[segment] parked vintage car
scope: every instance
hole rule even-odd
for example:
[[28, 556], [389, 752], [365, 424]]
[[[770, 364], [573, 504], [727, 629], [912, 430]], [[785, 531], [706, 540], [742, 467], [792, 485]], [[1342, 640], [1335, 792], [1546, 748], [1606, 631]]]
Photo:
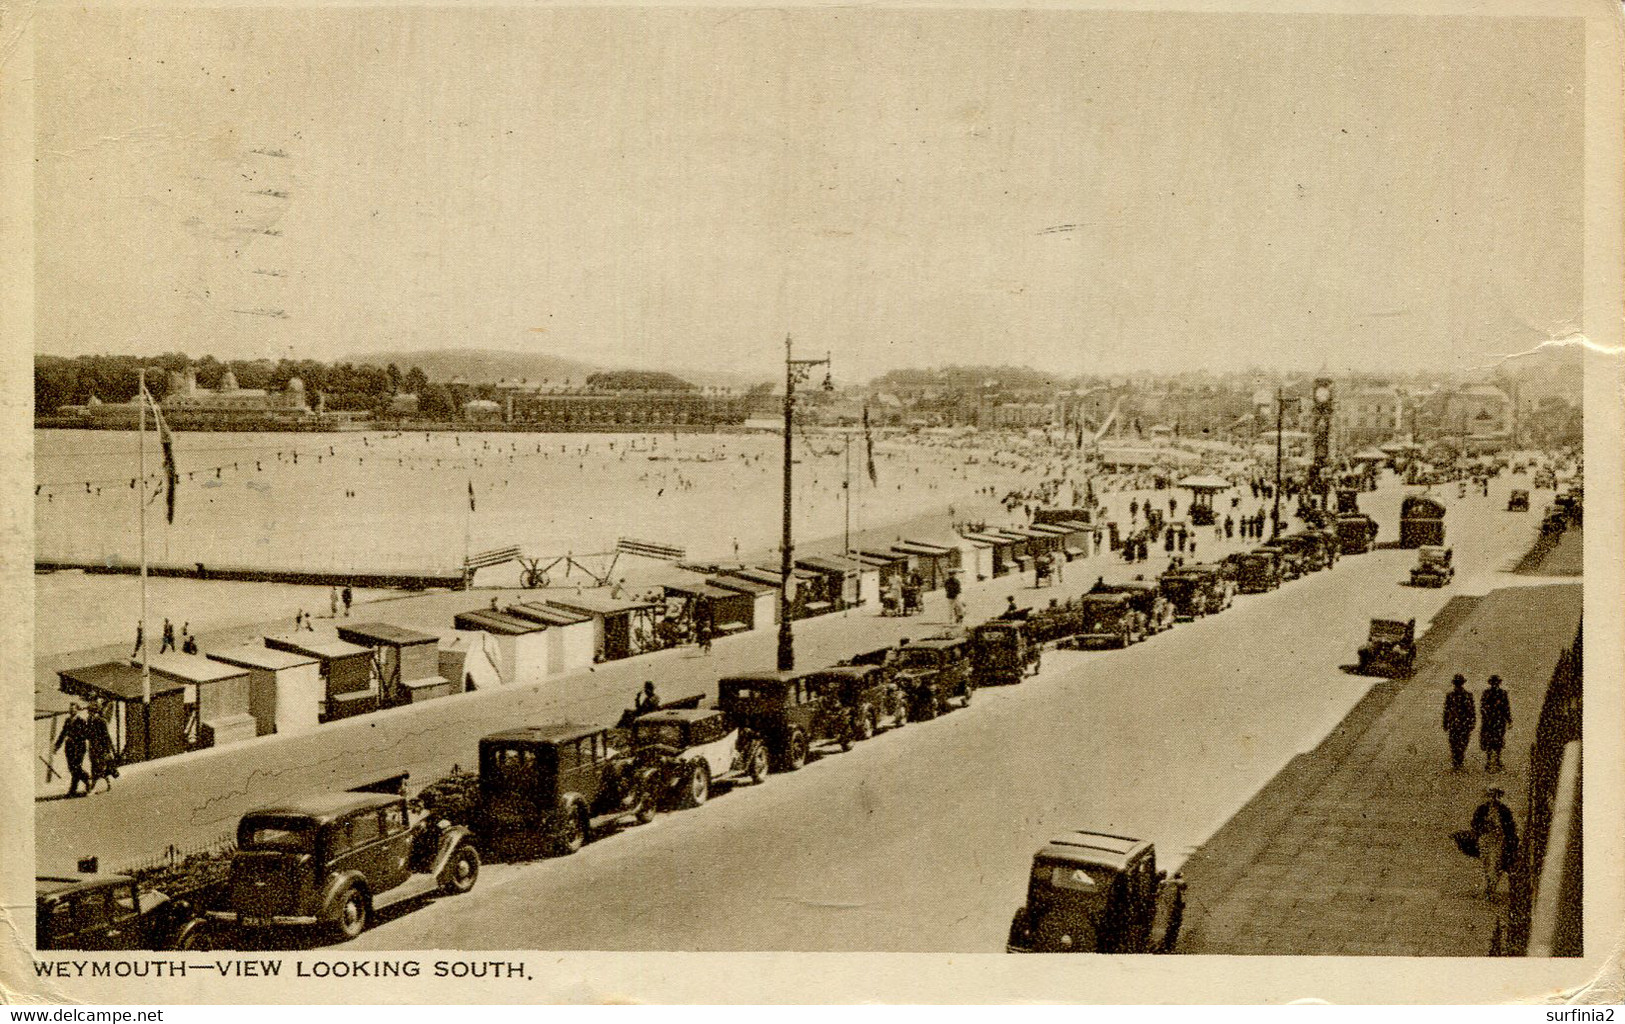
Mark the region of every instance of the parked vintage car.
[[1512, 489], [1509, 494], [1507, 506], [1507, 511], [1528, 511], [1530, 504], [1530, 495], [1528, 489]]
[[909, 714], [908, 699], [887, 659], [887, 663], [863, 665], [839, 665], [805, 673], [811, 685], [836, 699], [847, 719], [847, 735], [852, 742], [870, 739], [880, 728], [885, 719], [893, 729], [907, 724]]
[[1421, 587], [1443, 587], [1452, 581], [1454, 573], [1452, 548], [1425, 546], [1418, 549], [1418, 562], [1410, 571], [1410, 585]]
[[555, 854], [575, 853], [601, 830], [629, 818], [644, 824], [655, 816], [660, 794], [654, 769], [638, 765], [626, 730], [592, 725], [558, 723], [512, 729], [484, 736], [479, 742], [479, 835], [491, 842], [510, 840], [539, 840]]
[[1183, 877], [1157, 870], [1154, 844], [1147, 841], [1090, 831], [1075, 831], [1056, 836], [1035, 853], [1029, 872], [1026, 901], [1013, 917], [1005, 951], [1015, 953], [1172, 953], [1178, 937], [1184, 911], [1185, 885]]
[[236, 851], [232, 855], [226, 907], [208, 911], [217, 929], [212, 931], [210, 945], [233, 944], [231, 929], [259, 929], [282, 926], [321, 927], [343, 940], [360, 936], [378, 909], [437, 889], [450, 895], [472, 890], [480, 872], [480, 857], [470, 829], [410, 813], [407, 798], [394, 793], [320, 792], [250, 812], [239, 820]]
[[1358, 651], [1358, 673], [1364, 675], [1383, 675], [1393, 677], [1408, 677], [1414, 669], [1415, 649], [1415, 620], [1371, 619], [1368, 640]]
[[971, 671], [966, 640], [961, 637], [922, 639], [898, 648], [895, 657], [897, 680], [909, 697], [911, 718], [927, 721], [943, 712], [952, 698], [959, 698], [962, 707], [969, 705], [975, 685]]
[[1256, 550], [1231, 556], [1236, 569], [1237, 591], [1242, 594], [1254, 594], [1263, 593], [1278, 587], [1281, 581], [1279, 570], [1280, 559], [1276, 552]]
[[649, 712], [632, 723], [632, 742], [639, 765], [655, 769], [661, 805], [669, 807], [696, 807], [708, 801], [713, 782], [748, 779], [756, 784], [765, 780], [771, 767], [767, 746], [762, 738], [739, 727], [720, 709], [672, 708]]
[[773, 771], [794, 771], [806, 764], [812, 744], [833, 740], [845, 748], [850, 746], [852, 738], [848, 719], [836, 693], [826, 684], [808, 680], [805, 673], [787, 672], [763, 672], [724, 678], [719, 683], [718, 707], [740, 728], [761, 739], [766, 745]]
[[1161, 588], [1173, 607], [1176, 620], [1187, 621], [1224, 610], [1233, 602], [1234, 586], [1221, 572], [1217, 565], [1198, 563], [1171, 566], [1160, 578]]
[[35, 948], [39, 950], [121, 951], [147, 950], [155, 951], [199, 949], [204, 919], [194, 907], [159, 890], [143, 890], [135, 878], [126, 875], [79, 872], [36, 876]]
[[1102, 646], [1125, 647], [1138, 642], [1145, 637], [1145, 626], [1141, 615], [1134, 607], [1130, 595], [1116, 593], [1089, 593], [1079, 598], [1080, 630], [1071, 638], [1071, 644], [1080, 647]]
[[1099, 578], [1090, 591], [1091, 594], [1108, 593], [1124, 594], [1130, 599], [1130, 603], [1139, 614], [1145, 635], [1149, 636], [1172, 628], [1175, 623], [1175, 611], [1173, 606], [1163, 594], [1157, 581], [1137, 577], [1133, 580], [1111, 583]]
[[1341, 554], [1359, 554], [1369, 552], [1374, 544], [1378, 533], [1378, 526], [1371, 517], [1362, 513], [1339, 515], [1336, 527]]
[[993, 619], [975, 626], [969, 634], [969, 649], [973, 681], [977, 687], [1019, 683], [1028, 676], [1037, 674], [1041, 669], [1042, 647], [1028, 637], [1028, 623], [1013, 620]]

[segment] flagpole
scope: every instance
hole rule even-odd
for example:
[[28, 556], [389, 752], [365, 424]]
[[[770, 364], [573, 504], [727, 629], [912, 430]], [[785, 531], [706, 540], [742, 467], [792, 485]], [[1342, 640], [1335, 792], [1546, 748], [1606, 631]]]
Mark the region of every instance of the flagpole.
[[[147, 616], [147, 588], [148, 570], [147, 557], [145, 449], [145, 413], [148, 399], [144, 367], [139, 370], [138, 383], [139, 387], [138, 406], [139, 427], [138, 431], [140, 484], [138, 488], [140, 563], [140, 616], [142, 687], [144, 713], [151, 700], [151, 691], [149, 653], [150, 646]], [[144, 736], [144, 744], [150, 742], [150, 736]]]
[[851, 499], [850, 460], [851, 436], [848, 432], [844, 437], [845, 441], [844, 451], [845, 467], [845, 474], [843, 487], [845, 499], [845, 521], [843, 539], [843, 554], [851, 551]]

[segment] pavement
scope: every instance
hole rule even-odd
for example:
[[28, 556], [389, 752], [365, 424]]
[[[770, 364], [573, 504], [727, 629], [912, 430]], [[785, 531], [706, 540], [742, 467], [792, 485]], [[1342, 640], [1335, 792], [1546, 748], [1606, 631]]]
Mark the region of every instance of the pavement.
[[[1552, 670], [1580, 624], [1582, 585], [1525, 579], [1530, 586], [1499, 588], [1481, 597], [1457, 597], [1438, 618], [1420, 645], [1417, 671], [1410, 679], [1377, 685], [1321, 745], [1291, 763], [1184, 864], [1191, 902], [1178, 951], [1202, 954], [1448, 956], [1489, 955], [1507, 911], [1507, 883], [1493, 898], [1484, 899], [1478, 864], [1457, 852], [1450, 834], [1466, 827], [1488, 784], [1501, 786], [1521, 828], [1525, 820], [1529, 746]], [[1500, 674], [1509, 693], [1514, 718], [1504, 754], [1505, 771], [1488, 774], [1475, 738], [1464, 771], [1452, 771], [1440, 720], [1443, 697], [1457, 671], [1465, 675], [1476, 699], [1490, 673]], [[1538, 570], [1557, 577], [1578, 571], [1583, 542], [1580, 530], [1569, 530]]]

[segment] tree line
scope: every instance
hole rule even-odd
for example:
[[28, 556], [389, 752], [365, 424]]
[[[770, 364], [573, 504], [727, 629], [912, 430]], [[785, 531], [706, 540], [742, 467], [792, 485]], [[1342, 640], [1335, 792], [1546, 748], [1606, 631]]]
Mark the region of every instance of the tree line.
[[219, 360], [210, 355], [195, 359], [179, 352], [156, 356], [92, 355], [69, 357], [37, 355], [34, 368], [35, 407], [37, 415], [51, 415], [64, 406], [87, 404], [92, 397], [108, 403], [129, 402], [137, 395], [141, 372], [145, 369], [148, 392], [161, 402], [170, 389], [169, 373], [193, 369], [199, 388], [218, 389], [228, 370], [241, 388], [282, 392], [293, 378], [300, 378], [312, 406], [320, 394], [328, 410], [366, 412], [387, 417], [394, 396], [410, 393], [419, 397], [417, 417], [435, 420], [455, 420], [464, 402], [478, 398], [495, 399], [497, 390], [491, 385], [431, 383], [421, 368], [346, 362], [328, 363], [307, 359]]

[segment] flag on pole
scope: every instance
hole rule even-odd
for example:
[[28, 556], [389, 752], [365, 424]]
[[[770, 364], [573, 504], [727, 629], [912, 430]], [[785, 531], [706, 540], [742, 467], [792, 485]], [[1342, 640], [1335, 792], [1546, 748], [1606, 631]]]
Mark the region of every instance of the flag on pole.
[[141, 395], [153, 412], [163, 455], [163, 467], [165, 480], [164, 491], [166, 498], [166, 521], [173, 525], [178, 475], [174, 454], [172, 435], [155, 400], [143, 386]]
[[876, 468], [874, 458], [873, 442], [870, 429], [869, 412], [866, 404], [863, 408], [862, 421], [864, 435], [866, 458], [866, 470], [872, 486], [878, 485]]
[[475, 494], [471, 478], [468, 483], [468, 497], [470, 512], [474, 512], [476, 509]]

